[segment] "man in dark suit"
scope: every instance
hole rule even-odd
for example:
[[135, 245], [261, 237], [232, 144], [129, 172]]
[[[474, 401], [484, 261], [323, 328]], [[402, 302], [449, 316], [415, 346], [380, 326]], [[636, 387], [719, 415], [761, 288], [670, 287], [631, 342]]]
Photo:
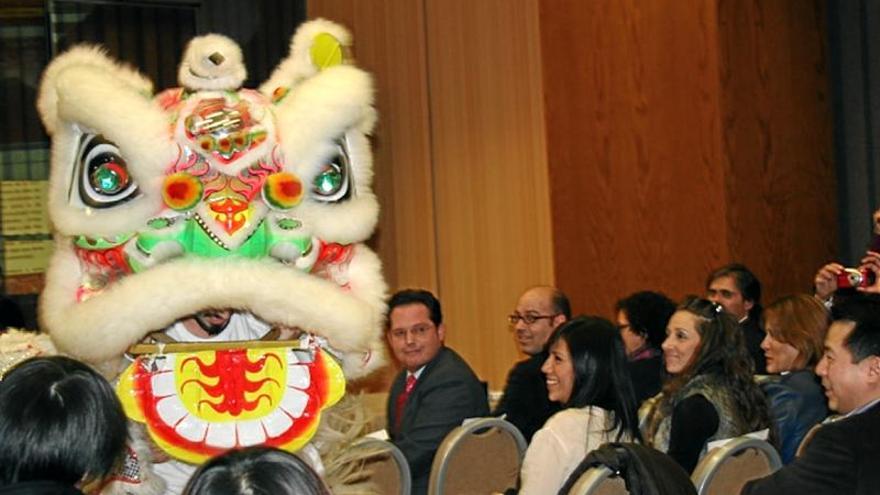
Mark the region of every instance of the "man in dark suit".
[[387, 428], [391, 440], [404, 454], [411, 470], [414, 495], [427, 493], [428, 480], [434, 455], [445, 436], [467, 418], [487, 416], [489, 411], [485, 388], [465, 361], [454, 351], [444, 346], [445, 329], [439, 302], [430, 292], [422, 290], [404, 290], [393, 295], [389, 303], [389, 321], [387, 338], [393, 353], [404, 369], [393, 382], [387, 406]]
[[514, 311], [508, 318], [511, 330], [515, 333], [517, 347], [529, 357], [515, 364], [509, 373], [502, 398], [491, 415], [496, 416], [505, 415], [506, 420], [515, 425], [528, 441], [561, 406], [549, 400], [545, 377], [540, 368], [547, 358], [546, 343], [555, 328], [571, 318], [570, 304], [564, 293], [554, 287], [538, 286], [529, 289], [520, 296]]
[[766, 334], [762, 327], [762, 308], [760, 303], [761, 293], [761, 285], [759, 280], [746, 266], [739, 263], [732, 263], [719, 268], [712, 272], [707, 279], [706, 286], [707, 293], [706, 298], [722, 306], [724, 311], [734, 316], [738, 322], [745, 338], [747, 348], [755, 366], [755, 374], [766, 374], [766, 359], [763, 351], [760, 346]]
[[783, 493], [821, 495], [861, 495], [876, 494], [880, 488], [880, 471], [877, 467], [877, 461], [880, 457], [880, 298], [859, 295], [833, 308], [834, 321], [829, 329], [825, 342], [825, 352], [816, 369], [828, 397], [829, 407], [843, 415], [839, 419], [821, 426], [807, 445], [802, 456], [770, 476], [748, 483], [742, 491], [742, 495], [766, 495]]

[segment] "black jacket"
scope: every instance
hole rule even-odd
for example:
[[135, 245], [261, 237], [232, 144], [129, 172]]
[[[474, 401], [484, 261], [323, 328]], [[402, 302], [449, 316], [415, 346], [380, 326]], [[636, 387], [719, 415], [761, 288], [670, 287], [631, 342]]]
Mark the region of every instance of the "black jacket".
[[403, 409], [399, 430], [395, 431], [397, 397], [403, 392], [406, 378], [406, 371], [402, 371], [392, 384], [387, 407], [388, 431], [391, 440], [403, 453], [409, 464], [413, 481], [412, 494], [417, 495], [427, 492], [427, 485], [434, 456], [441, 442], [450, 431], [461, 425], [464, 419], [474, 417], [484, 417], [488, 415], [488, 402], [485, 388], [465, 361], [451, 349], [442, 347], [436, 357], [425, 366]]
[[605, 466], [617, 473], [624, 479], [628, 492], [632, 495], [696, 495], [696, 490], [689, 476], [677, 462], [667, 455], [652, 448], [633, 443], [609, 443], [589, 453], [573, 472], [558, 495], [567, 495], [580, 476], [591, 467]]
[[755, 366], [755, 374], [766, 374], [766, 358], [763, 350], [760, 346], [765, 336], [765, 332], [761, 327], [759, 322], [749, 317], [739, 325], [742, 331], [745, 339], [745, 343], [749, 354], [751, 356]]
[[770, 476], [749, 482], [742, 491], [743, 495], [806, 494], [815, 495], [875, 495], [880, 492], [880, 470], [877, 463], [880, 458], [880, 402], [863, 413], [826, 424], [819, 428], [807, 446], [803, 455]]
[[502, 398], [492, 413], [492, 417], [506, 414], [505, 419], [517, 427], [525, 438], [528, 443], [536, 431], [542, 428], [547, 419], [560, 410], [560, 404], [549, 401], [545, 376], [540, 370], [548, 354], [541, 352], [515, 364], [509, 373]]
[[663, 357], [661, 353], [660, 355], [638, 360], [627, 362], [627, 368], [629, 371], [637, 401], [640, 404], [646, 400], [656, 395], [661, 391], [663, 375]]

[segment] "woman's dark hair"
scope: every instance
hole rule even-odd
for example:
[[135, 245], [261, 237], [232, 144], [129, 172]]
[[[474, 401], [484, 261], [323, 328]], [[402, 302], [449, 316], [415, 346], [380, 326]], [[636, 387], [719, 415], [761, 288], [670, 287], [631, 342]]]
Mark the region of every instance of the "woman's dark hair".
[[754, 365], [746, 348], [743, 333], [733, 316], [723, 311], [721, 306], [706, 299], [690, 296], [678, 307], [678, 311], [686, 311], [696, 316], [698, 323], [696, 329], [700, 336], [700, 343], [691, 360], [683, 371], [667, 380], [663, 387], [663, 401], [657, 409], [669, 412], [671, 408], [671, 402], [686, 384], [699, 375], [714, 374], [733, 397], [736, 407], [750, 431], [756, 431], [767, 427], [770, 423], [767, 400], [760, 388], [753, 379]]
[[212, 459], [200, 467], [192, 476], [183, 491], [184, 495], [331, 495], [317, 473], [304, 462], [294, 455], [280, 450], [268, 447], [252, 447], [247, 449], [232, 451]]
[[99, 479], [109, 474], [122, 457], [127, 439], [127, 421], [119, 401], [109, 383], [99, 374], [87, 365], [66, 357], [54, 356], [33, 358], [22, 362], [8, 372], [0, 383], [0, 486], [29, 481], [52, 481], [72, 485], [86, 478]]
[[618, 301], [615, 307], [615, 311], [621, 311], [625, 314], [631, 330], [635, 333], [645, 338], [650, 346], [659, 350], [665, 338], [665, 331], [669, 319], [676, 309], [675, 303], [670, 299], [661, 293], [650, 291], [641, 291], [630, 295]]
[[627, 433], [633, 440], [641, 440], [637, 414], [638, 406], [627, 366], [627, 362], [623, 343], [619, 333], [611, 322], [603, 318], [590, 316], [579, 316], [563, 324], [553, 333], [548, 342], [548, 349], [561, 340], [567, 344], [571, 356], [574, 373], [574, 380], [571, 396], [565, 406], [580, 408], [588, 406], [596, 406], [614, 412], [614, 421], [611, 431], [618, 430], [618, 441]]

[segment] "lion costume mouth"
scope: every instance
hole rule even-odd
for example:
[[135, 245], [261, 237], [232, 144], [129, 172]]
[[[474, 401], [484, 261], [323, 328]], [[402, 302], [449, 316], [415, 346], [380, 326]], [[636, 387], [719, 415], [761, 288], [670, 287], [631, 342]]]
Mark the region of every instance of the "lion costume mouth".
[[150, 435], [162, 449], [178, 459], [193, 463], [200, 463], [231, 448], [266, 445], [295, 451], [311, 439], [318, 425], [321, 411], [337, 402], [344, 394], [345, 380], [340, 367], [316, 345], [310, 349], [298, 350], [280, 347], [261, 349], [227, 349], [143, 356], [138, 358], [120, 378], [118, 390], [127, 414], [133, 420], [146, 423]]

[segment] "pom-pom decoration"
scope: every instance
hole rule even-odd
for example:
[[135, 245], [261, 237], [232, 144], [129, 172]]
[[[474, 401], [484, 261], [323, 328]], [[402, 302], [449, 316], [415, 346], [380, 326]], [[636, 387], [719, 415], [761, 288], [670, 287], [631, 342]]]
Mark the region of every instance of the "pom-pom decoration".
[[191, 209], [201, 200], [203, 191], [203, 186], [200, 180], [196, 177], [184, 172], [178, 172], [166, 177], [162, 191], [162, 196], [165, 203], [169, 208], [178, 211], [182, 211]]
[[263, 194], [265, 201], [274, 208], [284, 210], [292, 208], [299, 204], [303, 196], [303, 187], [301, 182], [297, 176], [288, 172], [280, 172], [268, 176], [264, 185]]

